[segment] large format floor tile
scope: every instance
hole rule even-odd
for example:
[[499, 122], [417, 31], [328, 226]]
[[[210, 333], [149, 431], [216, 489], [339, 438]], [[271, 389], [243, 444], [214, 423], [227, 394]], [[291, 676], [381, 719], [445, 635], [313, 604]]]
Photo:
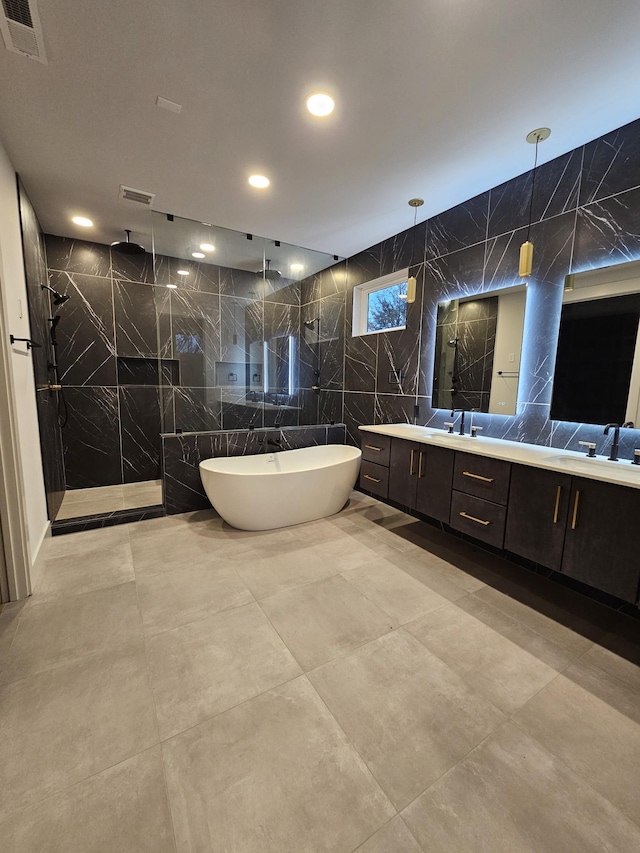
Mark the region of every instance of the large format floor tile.
[[581, 660], [536, 696], [514, 716], [514, 721], [573, 770], [585, 781], [637, 822], [640, 818], [640, 786], [630, 782], [635, 777], [637, 783], [640, 771], [640, 692]]
[[182, 525], [151, 536], [131, 538], [131, 545], [134, 569], [137, 576], [144, 574], [155, 574], [180, 568], [191, 563], [209, 562], [213, 566], [218, 566], [231, 557], [240, 553], [252, 551], [251, 545], [245, 540], [237, 540], [218, 537], [215, 530], [211, 531], [206, 524], [198, 524], [191, 527]]
[[477, 599], [471, 597], [454, 604], [450, 604], [407, 625], [406, 629], [430, 650], [448, 664], [476, 690], [504, 711], [511, 713], [520, 707], [568, 665], [571, 659], [563, 649], [552, 644], [525, 626]]
[[308, 674], [310, 679], [395, 806], [402, 809], [505, 720], [504, 715], [467, 686], [452, 670], [431, 654], [414, 638], [400, 630], [370, 643], [347, 656], [331, 662]]
[[447, 599], [415, 579], [388, 560], [377, 560], [350, 570], [341, 572], [342, 576], [373, 602], [398, 625], [414, 620], [420, 616], [447, 604]]
[[262, 599], [282, 591], [336, 575], [338, 570], [331, 560], [325, 558], [319, 548], [309, 547], [282, 551], [276, 556], [272, 556], [262, 559], [256, 559], [257, 552], [250, 558], [245, 556], [236, 558], [235, 564], [238, 572], [250, 590], [257, 599]]
[[178, 733], [300, 674], [300, 668], [259, 607], [254, 603], [206, 618], [151, 638], [147, 645], [152, 684], [156, 702], [161, 739]]
[[592, 853], [623, 853], [640, 848], [640, 829], [534, 740], [509, 723], [505, 725], [405, 809], [403, 816], [425, 851], [445, 851], [449, 853]]
[[356, 853], [422, 853], [422, 850], [400, 816], [396, 816], [367, 840], [364, 844], [357, 848]]
[[395, 627], [392, 620], [340, 575], [280, 593], [261, 601], [262, 608], [286, 644], [303, 668], [308, 670], [351, 650], [390, 631]]
[[[130, 546], [128, 539], [110, 548], [98, 548], [88, 549], [82, 553], [62, 554], [43, 558], [40, 562], [41, 573], [34, 592], [33, 603], [41, 603], [48, 599], [79, 594], [131, 581], [134, 579], [133, 565]], [[70, 536], [61, 536], [56, 539], [73, 538]]]
[[143, 574], [137, 580], [138, 597], [145, 631], [152, 634], [189, 623], [205, 616], [245, 604], [254, 600], [250, 592], [232, 565], [228, 563], [218, 566], [207, 562], [186, 565], [169, 571], [149, 575]]
[[86, 656], [71, 663], [6, 685], [0, 697], [0, 719], [3, 723], [0, 741], [0, 818], [17, 809], [35, 802], [158, 743], [157, 725], [144, 652], [141, 646], [136, 646]]
[[0, 824], [0, 843], [7, 853], [34, 853], [41, 850], [50, 853], [157, 853], [173, 853], [175, 848], [166, 792], [160, 747], [155, 747], [114, 766], [43, 801], [19, 811]]
[[171, 807], [179, 851], [232, 851], [236, 853], [350, 853], [394, 815], [393, 808], [308, 681], [303, 677], [253, 699], [163, 743]]
[[1, 681], [16, 680], [92, 653], [142, 640], [142, 628], [134, 583], [128, 583], [67, 598], [57, 599], [24, 609], [2, 672]]

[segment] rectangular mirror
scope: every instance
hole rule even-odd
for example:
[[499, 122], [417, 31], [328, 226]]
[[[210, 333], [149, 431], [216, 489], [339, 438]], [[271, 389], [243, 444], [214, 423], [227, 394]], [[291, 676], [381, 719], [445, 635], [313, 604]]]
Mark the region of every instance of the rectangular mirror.
[[620, 424], [640, 421], [640, 348], [638, 335], [640, 315], [640, 262], [634, 262], [568, 275], [565, 280], [550, 416], [552, 420], [560, 420], [601, 425], [612, 422]]
[[472, 410], [496, 414], [514, 415], [516, 407], [522, 346], [526, 298], [526, 284], [439, 303], [437, 314], [433, 391], [433, 408]]

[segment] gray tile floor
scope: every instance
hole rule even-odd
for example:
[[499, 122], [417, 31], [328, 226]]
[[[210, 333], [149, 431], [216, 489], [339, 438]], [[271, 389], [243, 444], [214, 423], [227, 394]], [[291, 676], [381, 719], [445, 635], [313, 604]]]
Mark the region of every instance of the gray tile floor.
[[162, 484], [160, 479], [135, 483], [70, 490], [66, 492], [55, 520], [60, 520], [141, 507], [153, 506], [162, 504]]
[[231, 853], [477, 853], [640, 851], [640, 624], [355, 492], [348, 507], [333, 518], [272, 532], [250, 533], [230, 529], [211, 513], [195, 513], [58, 537], [45, 542], [39, 585], [28, 603], [8, 605], [0, 616], [0, 844], [6, 853], [88, 853], [189, 851]]

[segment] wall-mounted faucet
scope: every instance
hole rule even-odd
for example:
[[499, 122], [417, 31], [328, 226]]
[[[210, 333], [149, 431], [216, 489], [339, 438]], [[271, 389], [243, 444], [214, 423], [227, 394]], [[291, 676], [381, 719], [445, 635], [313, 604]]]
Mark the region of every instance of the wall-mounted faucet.
[[608, 435], [610, 428], [614, 430], [614, 434], [611, 446], [609, 458], [610, 461], [618, 461], [619, 437], [620, 425], [614, 423], [610, 423], [605, 425], [603, 433], [604, 435]]

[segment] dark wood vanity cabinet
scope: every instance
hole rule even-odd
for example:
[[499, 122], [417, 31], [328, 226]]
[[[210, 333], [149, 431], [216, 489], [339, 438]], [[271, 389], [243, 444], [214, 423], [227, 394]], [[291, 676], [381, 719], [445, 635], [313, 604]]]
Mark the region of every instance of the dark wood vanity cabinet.
[[560, 571], [561, 566], [572, 479], [570, 475], [522, 465], [513, 465], [504, 543], [505, 549], [553, 570]]
[[401, 439], [393, 439], [391, 444], [389, 478], [389, 499], [437, 520], [448, 522], [449, 518], [454, 458], [454, 451], [447, 449]]
[[421, 444], [418, 461], [418, 475], [416, 501], [415, 507], [418, 512], [445, 523], [449, 522], [455, 452], [451, 449]]
[[498, 548], [503, 546], [511, 470], [511, 463], [493, 458], [456, 451], [453, 478], [453, 488], [451, 505], [450, 526], [479, 540]]
[[573, 477], [572, 481], [561, 572], [633, 604], [637, 601], [640, 576], [640, 562], [637, 525], [640, 518], [640, 490], [583, 478]]
[[424, 446], [416, 442], [393, 438], [391, 444], [389, 467], [389, 488], [388, 495], [389, 499], [397, 503], [411, 508], [415, 508], [418, 473], [419, 451]]

